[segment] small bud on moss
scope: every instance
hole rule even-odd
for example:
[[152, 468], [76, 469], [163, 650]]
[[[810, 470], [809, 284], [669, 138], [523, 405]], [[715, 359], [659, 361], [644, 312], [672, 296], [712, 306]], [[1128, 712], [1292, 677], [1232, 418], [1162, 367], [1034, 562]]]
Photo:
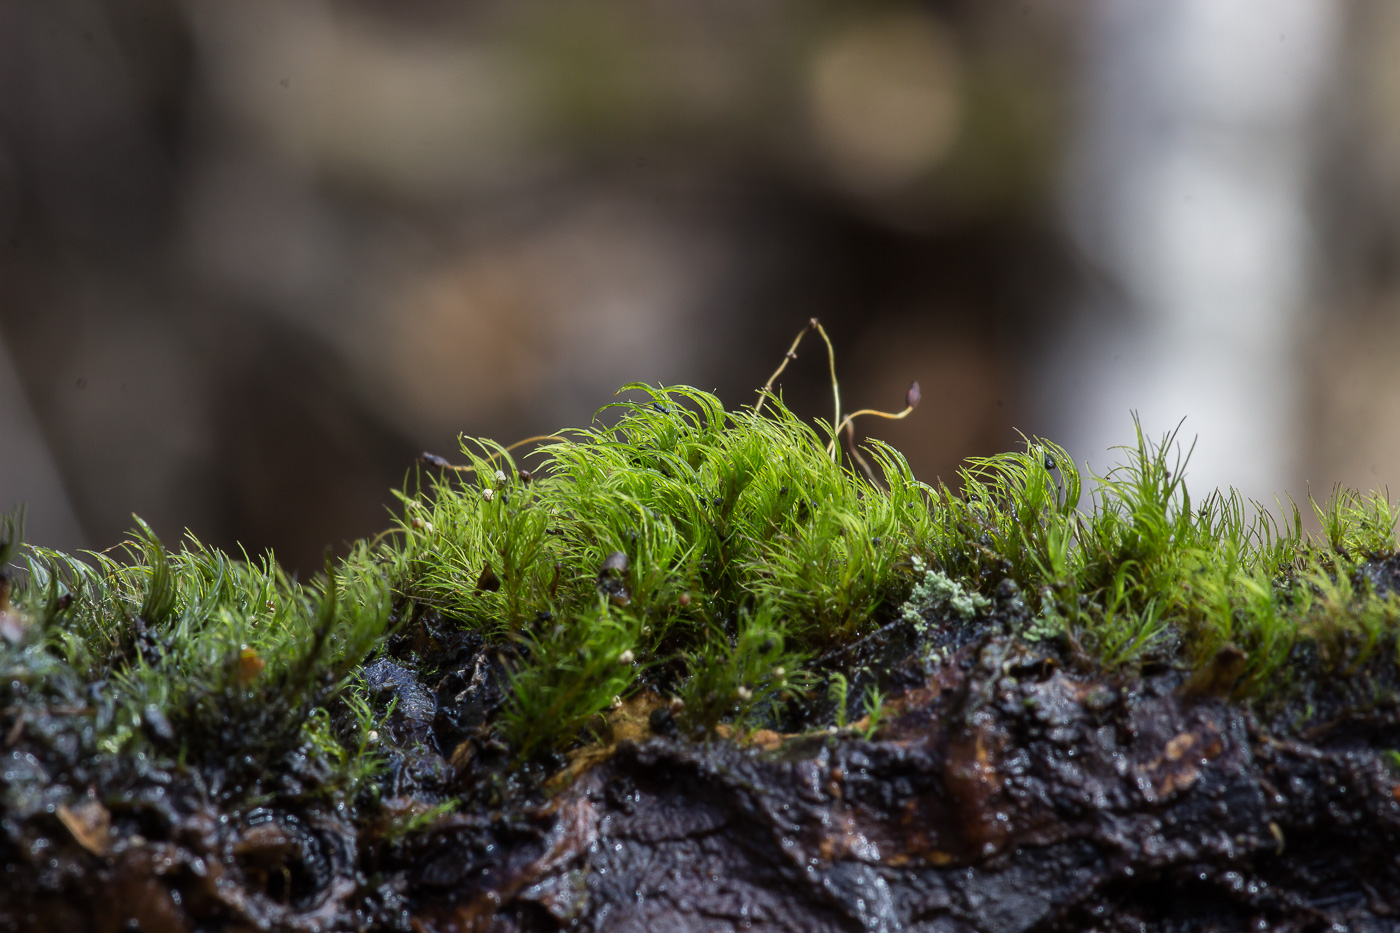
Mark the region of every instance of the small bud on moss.
[[265, 667], [265, 662], [259, 655], [256, 650], [245, 644], [241, 649], [238, 656], [236, 672], [236, 678], [240, 687], [247, 687], [255, 680]]
[[618, 661], [623, 664], [630, 664], [634, 663], [635, 655], [631, 649], [626, 649], [618, 657]]

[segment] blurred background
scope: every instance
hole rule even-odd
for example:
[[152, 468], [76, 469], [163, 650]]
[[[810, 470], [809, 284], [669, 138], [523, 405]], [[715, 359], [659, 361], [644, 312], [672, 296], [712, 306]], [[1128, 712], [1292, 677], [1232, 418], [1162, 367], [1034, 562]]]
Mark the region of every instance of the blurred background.
[[[171, 541], [187, 528], [210, 544], [274, 550], [293, 569], [317, 569], [324, 550], [385, 527], [390, 496], [425, 449], [452, 456], [459, 432], [511, 440], [585, 422], [626, 381], [689, 383], [746, 404], [808, 317], [819, 316], [835, 338], [846, 406], [897, 409], [916, 378], [925, 401], [908, 421], [861, 426], [906, 451], [920, 479], [953, 481], [961, 459], [1016, 447], [1018, 430], [1055, 439], [1099, 471], [1133, 438], [1132, 410], [1153, 436], [1183, 425], [1195, 493], [1230, 484], [1261, 501], [1326, 493], [1336, 481], [1370, 491], [1400, 476], [1400, 53], [1400, 5], [1386, 0], [931, 0], [927, 2], [560, 0], [7, 0], [0, 4], [0, 509], [27, 502], [30, 541], [65, 548], [111, 546], [140, 514]], [[782, 380], [789, 404], [815, 416], [829, 412], [824, 360], [811, 342]]]

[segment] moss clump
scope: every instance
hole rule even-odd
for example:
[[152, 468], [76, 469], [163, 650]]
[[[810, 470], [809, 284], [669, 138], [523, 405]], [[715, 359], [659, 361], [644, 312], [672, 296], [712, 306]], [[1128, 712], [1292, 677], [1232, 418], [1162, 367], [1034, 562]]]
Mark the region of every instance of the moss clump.
[[801, 684], [803, 659], [870, 631], [880, 606], [902, 594], [911, 555], [927, 550], [934, 536], [933, 489], [914, 480], [902, 455], [876, 442], [871, 450], [882, 484], [876, 487], [846, 465], [824, 435], [778, 403], [763, 414], [752, 410], [726, 411], [716, 397], [693, 389], [629, 386], [641, 399], [608, 407], [622, 414], [616, 425], [569, 431], [539, 450], [535, 472], [521, 472], [497, 445], [482, 441], [464, 443], [472, 473], [430, 482], [426, 496], [407, 496], [402, 548], [406, 571], [402, 592], [490, 638], [519, 645], [511, 693], [501, 718], [502, 735], [524, 756], [571, 742], [586, 721], [645, 682], [682, 697], [681, 725], [703, 731], [732, 716], [742, 723]]
[[[1029, 634], [1062, 640], [1080, 661], [1115, 669], [1151, 663], [1197, 667], [1211, 662], [1223, 651], [1243, 651], [1244, 660], [1227, 692], [1247, 698], [1277, 693], [1300, 671], [1306, 678], [1367, 663], [1383, 645], [1394, 651], [1400, 602], [1388, 581], [1367, 570], [1395, 553], [1396, 510], [1384, 495], [1335, 489], [1326, 506], [1311, 502], [1324, 531], [1312, 540], [1303, 531], [1299, 507], [1292, 502], [1278, 517], [1232, 490], [1213, 492], [1194, 505], [1183, 480], [1186, 461], [1173, 432], [1152, 443], [1138, 427], [1135, 446], [1122, 448], [1127, 462], [1093, 481], [1088, 503], [1082, 502], [1082, 478], [1063, 449], [1041, 440], [1029, 441], [1026, 451], [971, 461], [960, 497], [943, 489], [934, 517], [938, 530], [931, 560], [948, 574], [975, 581], [981, 589], [1007, 577], [1028, 591], [1039, 618]], [[1310, 660], [1304, 671], [1294, 663], [1304, 657]]]
[[[375, 767], [368, 754], [369, 709], [354, 693], [358, 666], [381, 641], [390, 620], [392, 555], [385, 551], [373, 558], [362, 544], [321, 579], [303, 585], [288, 578], [271, 558], [235, 560], [190, 538], [179, 552], [169, 552], [139, 518], [137, 532], [116, 557], [90, 552], [83, 561], [42, 548], [31, 548], [17, 603], [24, 613], [0, 646], [5, 702], [33, 724], [52, 723], [49, 713], [77, 714], [77, 725], [60, 743], [64, 759], [82, 773], [98, 768], [104, 757], [130, 756], [137, 762], [172, 758], [203, 769], [214, 797], [246, 798], [269, 792], [291, 755], [317, 775], [316, 785], [326, 793], [351, 792]], [[336, 701], [363, 719], [337, 734], [330, 725], [327, 707]]]
[[[1218, 689], [1242, 697], [1269, 697], [1290, 680], [1394, 660], [1400, 603], [1375, 568], [1395, 554], [1394, 511], [1386, 499], [1338, 491], [1318, 512], [1325, 533], [1308, 540], [1295, 507], [1278, 519], [1232, 492], [1190, 500], [1174, 434], [1152, 443], [1139, 430], [1123, 467], [1085, 482], [1063, 449], [1035, 439], [1022, 451], [971, 461], [958, 492], [917, 482], [899, 452], [873, 441], [874, 481], [847, 464], [830, 423], [808, 424], [780, 404], [727, 411], [714, 396], [690, 388], [627, 386], [634, 400], [607, 407], [617, 422], [564, 432], [535, 452], [528, 471], [492, 441], [463, 441], [467, 468], [432, 475], [400, 495], [404, 507], [393, 534], [363, 545], [311, 583], [290, 581], [271, 560], [232, 559], [193, 540], [171, 553], [142, 525], [120, 558], [92, 553], [82, 560], [31, 548], [15, 594], [0, 599], [0, 692], [10, 711], [79, 711], [63, 754], [82, 785], [107, 758], [181, 761], [202, 767], [214, 793], [240, 799], [293, 791], [351, 800], [374, 787], [376, 723], [388, 712], [369, 703], [359, 670], [392, 632], [434, 613], [440, 624], [498, 648], [508, 685], [486, 728], [516, 767], [586, 739], [601, 715], [646, 688], [670, 698], [682, 733], [697, 736], [783, 722], [784, 710], [821, 697], [820, 676], [835, 682], [838, 650], [894, 619], [933, 629], [970, 624], [997, 591], [1020, 593], [1033, 620], [1020, 637], [1055, 644], [1075, 663], [1129, 671], [1144, 664], [1206, 668], [1228, 650], [1240, 658]], [[426, 670], [449, 663], [421, 647], [401, 660]]]

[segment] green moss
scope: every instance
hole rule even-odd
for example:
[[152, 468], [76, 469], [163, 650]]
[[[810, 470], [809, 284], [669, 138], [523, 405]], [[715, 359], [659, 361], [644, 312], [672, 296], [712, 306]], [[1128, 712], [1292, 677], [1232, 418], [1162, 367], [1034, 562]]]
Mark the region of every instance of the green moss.
[[932, 489], [914, 480], [902, 456], [881, 444], [872, 449], [885, 488], [874, 487], [827, 448], [830, 439], [777, 403], [764, 415], [748, 409], [727, 412], [714, 396], [685, 387], [657, 389], [631, 385], [641, 400], [608, 407], [622, 415], [615, 425], [570, 431], [539, 451], [535, 473], [523, 474], [495, 444], [476, 440], [463, 444], [474, 472], [431, 480], [424, 496], [407, 496], [402, 547], [408, 571], [402, 591], [487, 636], [522, 647], [501, 727], [506, 739], [524, 754], [569, 743], [585, 722], [631, 691], [646, 672], [667, 667], [662, 684], [685, 700], [683, 722], [703, 731], [732, 716], [743, 722], [801, 681], [802, 658], [870, 631], [879, 607], [904, 588], [909, 556], [928, 547], [934, 530]]
[[[917, 482], [899, 452], [873, 441], [874, 483], [847, 463], [828, 423], [803, 421], [780, 403], [727, 411], [714, 396], [689, 388], [628, 386], [633, 399], [604, 409], [594, 427], [565, 431], [520, 464], [495, 442], [464, 440], [470, 472], [433, 472], [405, 491], [395, 533], [376, 545], [363, 544], [310, 584], [289, 580], [271, 559], [234, 559], [191, 540], [169, 552], [143, 524], [120, 555], [88, 554], [82, 561], [36, 547], [29, 552], [0, 645], [7, 704], [90, 709], [84, 748], [94, 755], [150, 750], [219, 768], [227, 794], [258, 795], [273, 764], [291, 753], [318, 763], [317, 792], [349, 795], [372, 783], [378, 759], [372, 739], [380, 719], [355, 673], [400, 621], [429, 611], [499, 647], [509, 671], [508, 696], [489, 725], [517, 765], [585, 739], [602, 714], [644, 688], [678, 699], [677, 724], [691, 736], [778, 723], [787, 704], [819, 698], [819, 675], [844, 686], [842, 671], [816, 661], [900, 617], [921, 627], [980, 624], [1012, 590], [1027, 604], [1021, 637], [1055, 645], [1086, 668], [1132, 669], [1144, 664], [1207, 668], [1227, 650], [1242, 656], [1222, 689], [1241, 697], [1266, 697], [1299, 677], [1394, 660], [1400, 601], [1375, 589], [1366, 568], [1395, 552], [1393, 508], [1387, 500], [1339, 490], [1317, 511], [1323, 534], [1307, 539], [1296, 505], [1276, 517], [1230, 491], [1191, 501], [1174, 433], [1153, 443], [1139, 430], [1121, 468], [1083, 478], [1061, 447], [1031, 439], [1024, 450], [969, 462], [959, 492]], [[884, 703], [873, 687], [865, 703], [872, 733]], [[215, 760], [238, 747], [239, 766]], [[845, 689], [834, 713], [845, 725]]]
[[235, 560], [190, 538], [178, 552], [169, 552], [138, 519], [138, 531], [118, 555], [87, 553], [84, 561], [38, 547], [30, 551], [17, 604], [27, 610], [18, 637], [0, 643], [0, 666], [9, 703], [42, 711], [55, 708], [82, 713], [90, 725], [77, 733], [83, 748], [73, 748], [70, 759], [153, 751], [213, 769], [216, 794], [257, 795], [270, 766], [291, 754], [302, 754], [323, 770], [322, 791], [352, 789], [373, 770], [365, 722], [351, 734], [336, 734], [330, 727], [326, 707], [353, 689], [360, 663], [378, 644], [388, 625], [394, 555], [386, 550], [374, 556], [362, 545], [320, 579], [304, 585], [287, 578], [269, 556], [259, 561]]

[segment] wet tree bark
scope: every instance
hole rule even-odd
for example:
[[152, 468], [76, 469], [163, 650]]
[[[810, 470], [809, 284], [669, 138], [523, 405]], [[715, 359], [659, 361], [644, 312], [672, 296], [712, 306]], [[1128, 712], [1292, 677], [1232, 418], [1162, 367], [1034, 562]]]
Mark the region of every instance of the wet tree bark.
[[1249, 716], [1217, 698], [1195, 696], [1177, 673], [1123, 686], [1068, 674], [1051, 660], [996, 639], [967, 649], [903, 702], [904, 710], [877, 741], [806, 739], [772, 755], [658, 739], [624, 746], [548, 806], [532, 835], [482, 856], [501, 828], [467, 817], [427, 839], [410, 886], [425, 929], [541, 930], [570, 925], [602, 930], [946, 931], [1121, 930], [1391, 929], [1400, 895], [1398, 778], [1360, 738], [1396, 731], [1393, 711], [1324, 730], [1309, 741], [1273, 738]]
[[[1400, 718], [1393, 704], [1375, 704], [1292, 736], [1217, 696], [1211, 678], [1166, 671], [1123, 683], [1066, 668], [1063, 657], [987, 632], [952, 652], [927, 680], [904, 693], [875, 739], [819, 734], [781, 741], [771, 734], [748, 746], [653, 735], [618, 743], [551, 797], [527, 806], [474, 806], [442, 818], [426, 831], [391, 840], [371, 826], [356, 828], [328, 802], [289, 796], [252, 811], [223, 815], [186, 775], [153, 772], [134, 781], [123, 808], [35, 808], [27, 820], [11, 805], [1, 852], [7, 876], [0, 921], [9, 929], [176, 930], [211, 929], [485, 931], [848, 931], [1251, 930], [1394, 929], [1400, 900], [1400, 781], [1381, 750], [1400, 743]], [[20, 770], [44, 768], [42, 749], [21, 739], [4, 753], [10, 787]], [[408, 788], [437, 763], [400, 761]]]

